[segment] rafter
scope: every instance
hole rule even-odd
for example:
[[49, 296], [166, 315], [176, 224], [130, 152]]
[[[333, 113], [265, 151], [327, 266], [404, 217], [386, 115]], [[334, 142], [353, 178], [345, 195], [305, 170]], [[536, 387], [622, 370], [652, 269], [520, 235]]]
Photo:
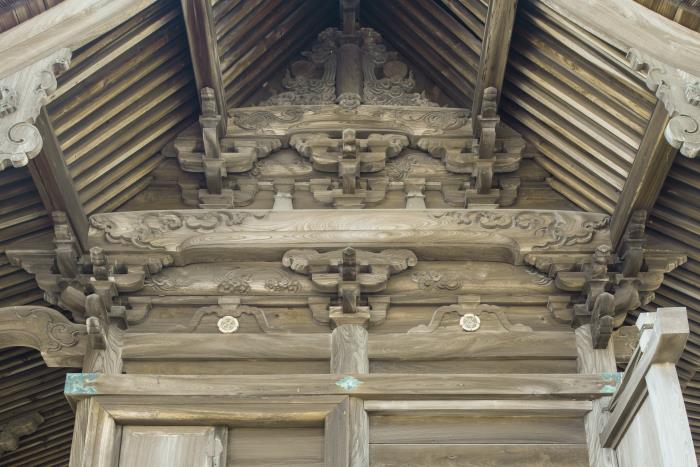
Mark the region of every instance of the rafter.
[[[506, 68], [510, 43], [517, 6], [517, 0], [491, 0], [488, 10], [476, 84], [473, 99], [472, 116], [480, 115], [484, 91], [488, 88], [493, 87], [500, 91], [496, 101], [499, 101]], [[478, 119], [473, 118], [474, 134], [477, 134], [479, 127]]]
[[[217, 108], [221, 115], [226, 116], [227, 114], [225, 93], [221, 71], [215, 30], [213, 9], [209, 0], [182, 0], [182, 6], [196, 83], [198, 89], [211, 88], [214, 92]], [[226, 118], [222, 118], [218, 129], [220, 138], [226, 133]]]
[[43, 204], [48, 212], [59, 211], [65, 212], [83, 250], [87, 252], [88, 221], [72, 177], [65, 162], [62, 150], [56, 136], [46, 109], [42, 108], [36, 122], [36, 126], [41, 134], [43, 142], [43, 151], [29, 162], [28, 168]]
[[658, 101], [644, 134], [629, 174], [615, 208], [611, 222], [611, 238], [613, 247], [617, 248], [633, 212], [640, 210], [648, 211], [652, 209], [658, 197], [667, 175], [674, 161], [677, 151], [665, 139], [664, 132], [668, 124], [670, 117], [666, 111], [662, 102]]

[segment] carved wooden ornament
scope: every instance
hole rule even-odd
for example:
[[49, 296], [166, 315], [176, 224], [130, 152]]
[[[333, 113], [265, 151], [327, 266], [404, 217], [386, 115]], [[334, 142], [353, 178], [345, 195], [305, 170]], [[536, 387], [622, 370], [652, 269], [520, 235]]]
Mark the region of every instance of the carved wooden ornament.
[[8, 76], [0, 77], [0, 171], [10, 166], [17, 167], [25, 166], [31, 158], [35, 157], [41, 150], [43, 141], [38, 129], [34, 125], [34, 120], [39, 114], [41, 108], [56, 88], [56, 74], [67, 69], [70, 63], [71, 52], [66, 47]]

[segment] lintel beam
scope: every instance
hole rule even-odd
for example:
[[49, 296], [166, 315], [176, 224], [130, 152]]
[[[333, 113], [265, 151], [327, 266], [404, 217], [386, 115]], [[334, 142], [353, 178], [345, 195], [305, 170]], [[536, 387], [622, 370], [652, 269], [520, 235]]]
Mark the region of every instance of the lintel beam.
[[65, 393], [69, 398], [78, 399], [91, 396], [189, 396], [206, 395], [210, 397], [249, 398], [287, 396], [331, 396], [346, 395], [370, 400], [414, 397], [426, 399], [491, 399], [495, 398], [518, 399], [546, 399], [591, 400], [614, 393], [619, 382], [619, 374], [595, 374], [589, 375], [567, 374], [377, 374], [351, 375], [314, 374], [266, 375], [167, 375], [74, 373], [67, 375]]
[[662, 102], [658, 100], [644, 134], [629, 174], [615, 208], [611, 221], [611, 240], [614, 248], [617, 248], [633, 212], [640, 210], [650, 211], [654, 206], [678, 151], [667, 142], [664, 132], [670, 120], [670, 116], [666, 111]]
[[213, 11], [210, 0], [181, 0], [184, 19], [186, 26], [190, 52], [197, 88], [201, 90], [208, 87], [213, 89], [219, 114], [225, 118], [220, 119], [219, 136], [223, 136], [226, 132], [227, 118], [225, 91], [220, 66]]
[[46, 110], [43, 106], [35, 123], [42, 136], [43, 142], [43, 151], [28, 163], [28, 168], [43, 204], [48, 212], [59, 211], [65, 212], [83, 251], [87, 251], [87, 239], [89, 223], [65, 160]]
[[491, 0], [488, 8], [479, 66], [473, 99], [472, 112], [472, 121], [474, 126], [474, 134], [477, 134], [477, 121], [476, 116], [480, 114], [484, 90], [491, 87], [498, 89], [497, 103], [500, 98], [507, 62], [509, 49], [517, 7], [517, 0]]

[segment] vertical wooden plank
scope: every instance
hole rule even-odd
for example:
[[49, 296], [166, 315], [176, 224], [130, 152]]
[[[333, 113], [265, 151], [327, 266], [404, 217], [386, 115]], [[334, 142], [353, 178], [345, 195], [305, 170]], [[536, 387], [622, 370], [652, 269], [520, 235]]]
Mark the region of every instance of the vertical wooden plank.
[[212, 6], [210, 0], [181, 0], [184, 19], [186, 26], [189, 45], [197, 89], [201, 90], [206, 87], [214, 89], [218, 113], [225, 117], [221, 119], [220, 136], [226, 134], [227, 117], [226, 98], [220, 68], [220, 64]]
[[350, 436], [349, 433], [349, 410], [349, 397], [339, 404], [326, 416], [324, 434], [324, 457], [326, 467], [349, 467]]
[[628, 222], [633, 212], [637, 210], [651, 210], [654, 206], [677, 153], [677, 149], [669, 145], [664, 135], [665, 130], [670, 118], [662, 102], [658, 100], [644, 134], [627, 179], [614, 210], [611, 221], [611, 237], [614, 249], [619, 245]]
[[487, 87], [494, 87], [498, 89], [497, 103], [501, 94], [514, 22], [517, 8], [517, 0], [490, 0], [487, 15], [477, 78], [473, 99], [472, 112], [472, 118], [474, 134], [479, 134], [478, 121], [475, 117], [480, 114], [484, 91]]
[[645, 378], [648, 390], [647, 404], [649, 404], [654, 418], [657, 439], [650, 439], [649, 442], [659, 443], [661, 447], [660, 454], [663, 464], [658, 467], [697, 467], [696, 457], [683, 397], [674, 363], [661, 363], [652, 365]]
[[[611, 397], [605, 397], [592, 401], [593, 407], [590, 413], [586, 415], [584, 421], [590, 467], [616, 467], [614, 450], [601, 447], [600, 432], [608, 417], [606, 410]], [[607, 349], [593, 349], [590, 325], [584, 325], [576, 329], [576, 342], [578, 354], [578, 371], [582, 374], [590, 374], [616, 372], [616, 365], [613, 340], [609, 344]]]
[[36, 185], [43, 203], [48, 212], [57, 210], [66, 212], [71, 225], [83, 250], [87, 252], [88, 221], [71, 175], [65, 162], [62, 150], [54, 132], [47, 110], [43, 106], [36, 120], [36, 126], [42, 135], [43, 143], [43, 149], [38, 156], [30, 160], [28, 167], [31, 175]]

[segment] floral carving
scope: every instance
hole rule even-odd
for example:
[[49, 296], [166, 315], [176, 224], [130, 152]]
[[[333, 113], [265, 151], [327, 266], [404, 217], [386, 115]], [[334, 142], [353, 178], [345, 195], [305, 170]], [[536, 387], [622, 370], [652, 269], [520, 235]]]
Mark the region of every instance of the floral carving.
[[243, 294], [248, 293], [251, 289], [250, 283], [252, 279], [252, 276], [248, 274], [239, 275], [238, 271], [231, 271], [224, 276], [219, 282], [217, 288], [218, 291], [223, 294]]
[[[431, 333], [437, 330], [440, 326], [445, 316], [453, 313], [459, 316], [472, 315], [480, 322], [480, 316], [483, 314], [489, 314], [495, 317], [500, 326], [506, 331], [513, 332], [531, 332], [532, 328], [522, 324], [513, 324], [505, 313], [499, 306], [484, 304], [469, 305], [463, 304], [454, 304], [440, 307], [435, 310], [428, 325], [422, 324], [410, 329], [407, 333]], [[461, 328], [463, 322], [459, 322]]]
[[265, 289], [268, 290], [278, 292], [287, 292], [296, 293], [300, 291], [302, 287], [300, 282], [298, 280], [282, 279], [267, 279], [264, 284]]
[[425, 290], [447, 290], [451, 291], [459, 289], [463, 286], [463, 279], [458, 275], [454, 273], [440, 273], [433, 271], [426, 272], [416, 272], [411, 276], [411, 280], [417, 284], [420, 289]]

